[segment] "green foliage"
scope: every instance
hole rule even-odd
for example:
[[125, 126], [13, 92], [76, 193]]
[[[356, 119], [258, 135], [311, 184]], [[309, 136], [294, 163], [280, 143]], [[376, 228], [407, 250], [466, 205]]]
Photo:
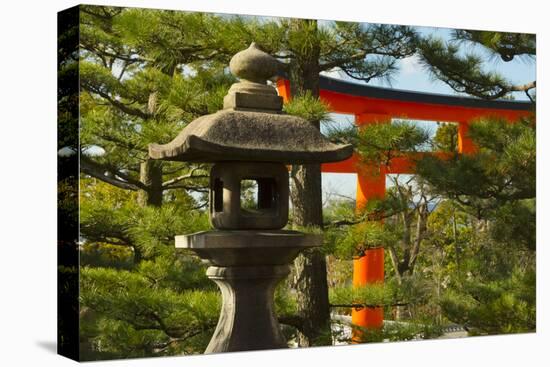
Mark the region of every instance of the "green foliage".
[[370, 124], [360, 129], [356, 149], [361, 154], [361, 158], [367, 162], [388, 165], [393, 158], [404, 156], [412, 152], [420, 150], [422, 146], [428, 142], [429, 136], [425, 131], [404, 121], [396, 121], [391, 123]]
[[431, 266], [426, 266], [426, 271], [430, 272], [441, 281], [448, 280], [450, 276], [454, 276], [461, 277], [464, 270], [460, 268], [464, 260], [473, 256], [472, 250], [473, 246], [467, 246], [474, 241], [475, 221], [454, 202], [450, 200], [443, 200], [429, 216], [427, 224], [429, 236], [426, 240], [427, 251], [431, 252]]
[[440, 39], [431, 37], [425, 39], [419, 43], [420, 47], [421, 59], [424, 65], [433, 75], [436, 78], [443, 81], [456, 91], [463, 92], [482, 98], [496, 98], [501, 97], [509, 92], [511, 85], [500, 75], [494, 72], [488, 72], [483, 69], [483, 58], [472, 53], [462, 56], [458, 45], [451, 43], [446, 43]]
[[520, 248], [525, 248], [534, 251], [536, 247], [536, 208], [535, 199], [527, 199], [525, 200], [519, 200], [512, 203], [508, 203], [498, 208], [495, 214], [495, 220], [494, 224], [491, 228], [491, 234], [492, 238], [501, 243], [505, 243]]
[[160, 255], [164, 253], [163, 248], [172, 248], [174, 243], [174, 236], [181, 234], [187, 234], [204, 230], [210, 229], [210, 225], [208, 221], [206, 213], [202, 212], [191, 211], [178, 205], [178, 204], [164, 204], [161, 208], [148, 207], [143, 208], [139, 216], [136, 216], [136, 220], [129, 229], [128, 232], [138, 246], [146, 257]]
[[365, 250], [382, 246], [389, 246], [399, 240], [399, 235], [388, 226], [377, 221], [365, 221], [349, 227], [346, 232], [337, 244], [337, 248], [335, 255], [341, 258], [355, 258], [363, 255]]
[[511, 276], [504, 279], [481, 283], [475, 280], [467, 281], [461, 285], [462, 289], [458, 291], [454, 290], [447, 292], [442, 302], [442, 307], [448, 318], [464, 325], [468, 328], [469, 333], [474, 335], [483, 334], [495, 335], [494, 334], [528, 332], [536, 329], [535, 274], [533, 269], [521, 271], [517, 269], [512, 272]]
[[458, 148], [458, 124], [449, 123], [445, 124], [440, 124], [433, 139], [433, 151], [453, 152], [457, 152]]
[[94, 264], [94, 266], [101, 267], [122, 268], [127, 269], [132, 268], [134, 261], [134, 253], [132, 248], [125, 246], [113, 245], [109, 243], [99, 242], [95, 242], [93, 243], [87, 243], [83, 244], [80, 253], [80, 263], [82, 266]]
[[304, 95], [296, 96], [290, 101], [283, 106], [283, 111], [289, 114], [301, 117], [311, 122], [320, 121], [325, 121], [329, 120], [329, 107], [317, 97], [314, 97], [310, 91], [307, 91]]
[[418, 40], [418, 49], [420, 60], [425, 67], [435, 78], [444, 82], [457, 92], [466, 93], [483, 99], [495, 99], [509, 96], [513, 92], [525, 92], [532, 99], [528, 92], [536, 87], [536, 82], [529, 83], [524, 85], [515, 85], [497, 72], [487, 70], [485, 60], [483, 56], [470, 52], [463, 55], [460, 45], [465, 42], [476, 45], [481, 45], [493, 55], [499, 55], [504, 62], [511, 61], [515, 56], [520, 55], [534, 56], [536, 52], [535, 35], [511, 33], [463, 30], [457, 30], [454, 35], [455, 39], [447, 42], [441, 39], [430, 36]]
[[510, 61], [517, 56], [534, 56], [536, 53], [536, 34], [512, 33], [488, 31], [462, 30], [456, 30], [454, 36], [455, 40], [464, 42], [468, 42], [481, 45], [491, 52], [499, 55], [504, 62]]
[[448, 256], [443, 273], [448, 280], [446, 289], [440, 299], [441, 310], [449, 320], [466, 325], [471, 334], [489, 334], [527, 332], [535, 329], [535, 216], [535, 130], [532, 118], [527, 118], [513, 124], [497, 119], [486, 119], [470, 126], [470, 135], [478, 148], [475, 154], [458, 156], [445, 161], [432, 157], [418, 161], [417, 171], [430, 185], [432, 190], [451, 199], [429, 219], [434, 234], [429, 242]]
[[[166, 204], [161, 208], [137, 206], [134, 195], [128, 195], [126, 191], [113, 187], [101, 182], [93, 182], [93, 184], [84, 184], [82, 189], [80, 218], [81, 222], [81, 232], [89, 242], [101, 242], [113, 245], [131, 247], [135, 251], [139, 252], [141, 258], [152, 258], [170, 251], [173, 246], [173, 239], [175, 235], [195, 232], [210, 228], [207, 217], [205, 212], [190, 211], [184, 202]], [[87, 183], [85, 179], [80, 183]]]
[[160, 208], [139, 206], [133, 193], [93, 179], [82, 179], [81, 184], [81, 231], [85, 241], [81, 253], [81, 274], [80, 278], [81, 300], [81, 336], [86, 343], [81, 344], [82, 357], [89, 360], [109, 358], [136, 357], [185, 353], [199, 353], [204, 350], [217, 319], [219, 308], [219, 296], [214, 284], [206, 278], [204, 267], [196, 257], [175, 251], [173, 241], [175, 235], [199, 231], [209, 227], [205, 213], [189, 211], [189, 203], [182, 201], [166, 204]]
[[[174, 251], [173, 236], [205, 229], [208, 225], [204, 214], [188, 212], [185, 206], [171, 204], [158, 208], [137, 206], [130, 196], [123, 190], [98, 183], [85, 187], [81, 209], [82, 231], [87, 241], [82, 253], [82, 264], [90, 265], [80, 269], [81, 307], [95, 317], [81, 318], [82, 336], [87, 338], [91, 346], [82, 352], [90, 359], [118, 357], [133, 357], [202, 352], [215, 323], [219, 309], [218, 293], [213, 283], [206, 278], [204, 267], [197, 258]], [[109, 263], [92, 257], [86, 248], [91, 246], [103, 257], [110, 253]], [[112, 251], [126, 249], [126, 257], [124, 261], [113, 259]], [[128, 261], [128, 250], [134, 257]]]
[[165, 284], [167, 275], [157, 278], [128, 271], [109, 269], [81, 268], [81, 307], [95, 313], [98, 317], [92, 319], [92, 325], [97, 324], [97, 335], [90, 338], [97, 344], [97, 352], [113, 353], [121, 357], [140, 357], [150, 355], [165, 355], [177, 352], [201, 352], [204, 345], [187, 344], [188, 341], [203, 333], [210, 333], [216, 324], [220, 305], [219, 293], [213, 290], [208, 292], [189, 289], [182, 291], [170, 288]]
[[388, 306], [399, 302], [398, 297], [399, 291], [396, 289], [395, 284], [376, 283], [358, 287], [348, 287], [334, 288], [330, 290], [330, 302], [333, 306], [342, 305], [345, 307], [351, 307], [352, 305], [357, 308], [381, 306]]
[[352, 287], [348, 286], [332, 288], [330, 292], [330, 302], [333, 307], [355, 308], [370, 307], [399, 307], [425, 304], [430, 301], [433, 296], [431, 291], [429, 282], [424, 279], [419, 275], [415, 275], [399, 278], [390, 278], [381, 283], [375, 283], [357, 287]]
[[535, 185], [536, 167], [535, 132], [534, 125], [531, 119], [526, 119], [514, 124], [510, 124], [505, 121], [496, 119], [486, 119], [471, 126], [470, 136], [479, 148], [477, 154], [457, 156], [451, 159], [442, 159], [432, 156], [426, 157], [417, 163], [417, 173], [430, 183], [434, 191], [456, 200], [463, 205], [472, 209], [477, 216], [490, 217], [499, 211], [501, 206], [523, 200], [535, 198], [536, 189]]
[[327, 71], [336, 66], [350, 77], [368, 82], [373, 79], [380, 78], [389, 82], [393, 74], [397, 71], [396, 60], [415, 54], [417, 35], [413, 28], [405, 26], [398, 26], [374, 24], [362, 24], [350, 22], [334, 22], [333, 26], [324, 31], [327, 35], [321, 44], [321, 61]]

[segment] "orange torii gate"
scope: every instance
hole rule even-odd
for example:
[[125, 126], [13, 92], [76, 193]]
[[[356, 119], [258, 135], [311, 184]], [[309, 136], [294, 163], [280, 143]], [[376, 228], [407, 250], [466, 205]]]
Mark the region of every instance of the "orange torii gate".
[[[320, 98], [329, 105], [332, 112], [355, 115], [355, 123], [359, 126], [376, 123], [390, 123], [392, 118], [398, 118], [458, 123], [458, 152], [466, 154], [471, 153], [476, 149], [468, 135], [468, 127], [471, 122], [480, 117], [493, 116], [503, 117], [512, 122], [529, 114], [533, 105], [529, 102], [517, 101], [491, 101], [468, 97], [416, 92], [369, 86], [320, 76]], [[354, 155], [346, 161], [322, 164], [322, 172], [339, 173], [357, 173], [357, 185], [356, 208], [361, 209], [371, 199], [384, 197], [386, 189], [386, 174], [414, 173], [414, 161], [408, 158], [396, 158], [387, 166], [369, 167], [359, 164], [358, 156]], [[353, 287], [384, 281], [384, 249], [380, 247], [367, 250], [363, 256], [353, 261]], [[352, 322], [356, 325], [368, 328], [381, 328], [383, 321], [383, 307], [352, 310]], [[277, 80], [277, 90], [286, 103], [291, 97], [289, 80], [281, 78]], [[381, 173], [377, 175], [368, 174], [374, 170]]]

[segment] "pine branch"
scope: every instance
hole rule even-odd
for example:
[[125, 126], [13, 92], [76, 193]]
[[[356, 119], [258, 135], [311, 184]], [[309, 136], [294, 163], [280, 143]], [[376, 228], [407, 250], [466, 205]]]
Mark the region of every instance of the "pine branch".
[[500, 75], [484, 71], [482, 67], [482, 60], [479, 56], [472, 55], [460, 56], [458, 47], [451, 43], [444, 43], [440, 40], [432, 38], [427, 38], [419, 43], [420, 54], [421, 60], [426, 68], [439, 80], [450, 86], [455, 91], [472, 95], [479, 98], [491, 100], [501, 98], [512, 92], [525, 92], [530, 90], [536, 88], [536, 81], [521, 85], [514, 85], [503, 79]]
[[476, 45], [481, 45], [491, 52], [497, 54], [503, 61], [508, 62], [513, 60], [515, 56], [534, 56], [536, 53], [536, 34], [513, 33], [484, 31], [464, 30], [454, 30], [454, 39], [463, 42], [469, 42]]
[[354, 62], [364, 60], [367, 55], [367, 51], [360, 51], [350, 56], [334, 59], [328, 62], [320, 63], [320, 71], [329, 71], [332, 69], [337, 67], [342, 68], [342, 65], [348, 64]]
[[354, 79], [363, 81], [367, 83], [371, 81], [372, 79], [377, 78], [385, 77], [391, 71], [388, 69], [384, 69], [378, 70], [365, 76], [357, 73], [357, 72], [350, 68], [344, 67], [346, 66], [341, 66], [340, 68], [345, 74]]
[[137, 108], [133, 108], [113, 98], [108, 94], [97, 88], [89, 87], [88, 90], [93, 93], [95, 93], [102, 97], [109, 102], [109, 103], [123, 112], [129, 115], [135, 116], [146, 120], [152, 117], [152, 115]]
[[123, 8], [112, 8], [112, 12], [106, 11], [108, 10], [103, 7], [99, 8], [103, 11], [103, 14], [99, 14], [93, 11], [92, 10], [92, 9], [96, 9], [98, 7], [88, 6], [82, 6], [79, 8], [81, 12], [85, 13], [91, 16], [99, 18], [103, 20], [108, 21], [112, 20], [116, 15], [120, 14], [123, 10]]
[[186, 179], [207, 178], [210, 176], [208, 175], [198, 175], [194, 176], [193, 174], [198, 170], [204, 168], [200, 167], [195, 167], [191, 169], [189, 173], [177, 177], [164, 182], [161, 186], [165, 189], [175, 188], [173, 186], [177, 183], [182, 181]]
[[125, 148], [129, 151], [136, 151], [148, 153], [148, 149], [140, 147], [136, 144], [132, 143], [130, 139], [129, 138], [125, 139], [122, 139], [117, 137], [113, 135], [103, 134], [98, 134], [99, 138], [109, 142], [113, 143], [119, 147]]
[[[110, 184], [123, 189], [135, 191], [138, 190], [144, 190], [148, 188], [141, 182], [123, 173], [116, 168], [108, 165], [98, 163], [91, 160], [84, 155], [81, 155], [80, 163], [80, 167], [83, 172], [91, 176]], [[118, 179], [119, 176], [122, 180]]]
[[172, 185], [172, 186], [164, 188], [165, 189], [183, 189], [189, 191], [193, 191], [202, 193], [206, 193], [209, 191], [208, 188], [196, 186], [182, 185]]
[[152, 62], [155, 60], [148, 58], [141, 56], [137, 56], [132, 51], [127, 54], [119, 54], [108, 51], [104, 49], [100, 49], [89, 44], [85, 42], [81, 42], [80, 47], [90, 52], [99, 57], [103, 58], [107, 57], [111, 59], [116, 59], [127, 62], [128, 64], [141, 63]]

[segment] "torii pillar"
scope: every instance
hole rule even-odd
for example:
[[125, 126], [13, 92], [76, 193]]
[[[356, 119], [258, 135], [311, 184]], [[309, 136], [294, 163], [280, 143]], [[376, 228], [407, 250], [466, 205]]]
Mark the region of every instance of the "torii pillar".
[[[356, 210], [359, 211], [363, 209], [371, 199], [383, 199], [386, 191], [386, 187], [385, 170], [383, 166], [367, 166], [363, 165], [357, 168], [357, 183]], [[366, 250], [363, 255], [353, 260], [353, 286], [357, 287], [384, 282], [384, 247], [378, 247]], [[382, 327], [384, 312], [383, 307], [352, 309], [352, 323], [360, 327], [378, 329]], [[355, 116], [355, 122], [359, 129], [362, 125], [380, 123], [391, 123], [391, 117], [387, 115], [366, 113]]]
[[476, 152], [476, 148], [472, 140], [469, 136], [468, 132], [469, 128], [469, 121], [460, 121], [458, 124], [458, 152], [465, 154], [472, 154]]

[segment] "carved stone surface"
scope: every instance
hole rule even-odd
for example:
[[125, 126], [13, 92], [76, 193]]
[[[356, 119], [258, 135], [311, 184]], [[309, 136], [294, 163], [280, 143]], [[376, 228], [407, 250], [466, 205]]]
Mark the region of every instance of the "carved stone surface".
[[287, 344], [281, 332], [274, 310], [273, 295], [277, 284], [289, 274], [289, 265], [279, 266], [209, 267], [206, 275], [218, 285], [222, 293], [223, 303], [218, 324], [205, 353], [212, 353], [268, 349], [286, 348]]
[[283, 103], [282, 97], [276, 95], [262, 94], [253, 94], [236, 91], [232, 92], [230, 91], [224, 98], [224, 109], [230, 109], [242, 111], [263, 112], [267, 110], [274, 113], [280, 113]]
[[191, 249], [212, 266], [207, 269], [207, 276], [217, 283], [222, 293], [222, 307], [219, 321], [206, 353], [282, 348], [286, 347], [274, 309], [273, 300], [275, 288], [278, 282], [285, 278], [289, 272], [289, 265], [301, 250], [322, 245], [321, 235], [305, 234], [300, 232], [280, 230], [274, 231], [259, 231], [241, 230], [239, 231], [215, 231], [201, 232], [190, 235], [176, 236], [176, 247]]
[[[210, 220], [213, 226], [218, 229], [279, 229], [284, 227], [288, 220], [289, 177], [287, 168], [281, 163], [263, 163], [229, 162], [227, 163], [218, 163], [212, 167], [210, 175]], [[241, 208], [241, 185], [244, 180], [253, 180], [257, 182], [257, 208]]]
[[292, 163], [309, 163], [330, 162], [343, 160], [351, 156], [354, 148], [350, 145], [339, 145], [331, 143], [309, 122], [299, 117], [280, 114], [227, 110], [222, 110], [214, 114], [203, 116], [193, 121], [170, 143], [164, 145], [150, 144], [149, 149], [149, 155], [154, 159], [181, 161], [214, 162], [227, 161], [254, 161]]
[[279, 265], [290, 264], [300, 251], [312, 247], [321, 246], [323, 236], [314, 234], [306, 234], [298, 231], [286, 230], [261, 231], [241, 230], [228, 231], [224, 230], [214, 230], [185, 235], [176, 236], [175, 240], [176, 248], [184, 248], [192, 250], [211, 265], [222, 266], [246, 266], [269, 265]]
[[239, 52], [232, 57], [229, 64], [232, 74], [240, 78], [250, 82], [263, 83], [272, 76], [276, 74], [280, 67], [279, 63], [275, 58], [259, 49], [256, 43], [252, 42], [248, 48]]

